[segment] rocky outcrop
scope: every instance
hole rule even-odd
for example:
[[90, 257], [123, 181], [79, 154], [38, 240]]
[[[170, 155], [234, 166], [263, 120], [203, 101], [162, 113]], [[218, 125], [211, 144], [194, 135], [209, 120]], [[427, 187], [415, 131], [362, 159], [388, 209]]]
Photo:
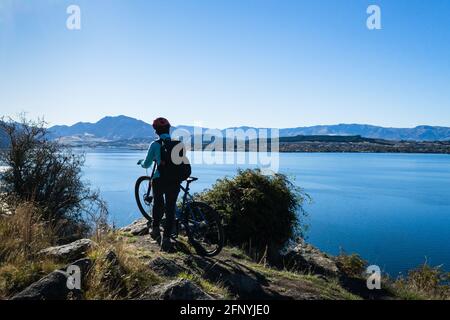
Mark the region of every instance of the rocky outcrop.
[[139, 235], [139, 236], [148, 234], [149, 233], [149, 229], [148, 222], [145, 218], [142, 218], [135, 221], [131, 224], [127, 226], [120, 229], [119, 228], [120, 231], [129, 233], [133, 235]]
[[149, 266], [151, 270], [162, 276], [169, 277], [175, 277], [179, 275], [180, 273], [184, 272], [188, 272], [188, 269], [178, 264], [171, 260], [162, 257], [158, 257], [149, 262]]
[[[70, 287], [68, 279], [69, 274], [67, 272], [69, 265], [64, 269], [56, 270], [52, 272], [38, 281], [32, 284], [21, 292], [14, 296], [11, 300], [57, 300], [76, 299], [81, 297], [81, 291], [76, 288]], [[80, 273], [80, 280], [82, 280], [89, 270], [92, 264], [91, 260], [87, 258], [81, 259], [71, 264], [71, 265], [79, 267]]]
[[[187, 239], [178, 240], [176, 246], [178, 255], [159, 255], [159, 248], [154, 242], [149, 235], [136, 237], [131, 246], [137, 249], [145, 248], [149, 257], [147, 264], [150, 270], [161, 276], [163, 280], [168, 281], [174, 280], [182, 273], [190, 274], [198, 279], [203, 279], [209, 283], [218, 284], [232, 297], [236, 299], [319, 299], [323, 296], [321, 290], [314, 284], [300, 278], [293, 280], [283, 276], [284, 267], [283, 259], [290, 263], [293, 271], [298, 270], [302, 275], [304, 270], [310, 271], [318, 277], [318, 280], [325, 288], [328, 284], [328, 275], [339, 273], [333, 259], [316, 249], [301, 242], [290, 250], [278, 255], [278, 260], [281, 261], [278, 270], [271, 263], [262, 270], [274, 270], [272, 274], [263, 272], [252, 266], [253, 261], [248, 257], [242, 255], [233, 255], [226, 246], [221, 254], [213, 258], [203, 257], [195, 254], [195, 250], [184, 245]], [[221, 293], [217, 297], [210, 292], [211, 297], [218, 299], [222, 298]], [[320, 276], [313, 270], [320, 270], [324, 275]]]
[[259, 273], [252, 270], [243, 264], [231, 259], [221, 260], [212, 259], [198, 256], [187, 256], [183, 262], [194, 272], [201, 275], [201, 277], [214, 283], [220, 283], [230, 291], [234, 295], [241, 299], [264, 298], [268, 298], [272, 297], [272, 293], [264, 289], [267, 279]]
[[54, 259], [59, 261], [68, 262], [74, 261], [81, 258], [85, 256], [89, 249], [93, 247], [95, 244], [92, 240], [88, 239], [81, 239], [65, 245], [59, 246], [51, 247], [44, 249], [39, 252], [39, 255], [46, 256]]
[[[255, 299], [296, 299], [300, 300], [323, 299], [340, 299], [350, 294], [355, 286], [351, 283], [343, 288], [338, 288], [330, 282], [331, 278], [343, 279], [334, 259], [301, 240], [282, 252], [277, 252], [276, 259], [280, 265], [274, 265], [270, 260], [268, 265], [262, 265], [257, 263], [243, 253], [226, 247], [219, 256], [211, 258], [196, 255], [194, 250], [187, 245], [187, 239], [183, 238], [178, 243], [177, 248], [185, 246], [184, 250], [179, 249], [176, 255], [161, 254], [159, 247], [148, 234], [147, 222], [142, 218], [120, 231], [138, 235], [124, 247], [130, 253], [135, 254], [145, 249], [143, 253], [138, 255], [144, 266], [148, 266], [148, 272], [158, 275], [157, 285], [152, 285], [144, 290], [126, 281], [129, 274], [121, 260], [112, 249], [105, 250], [101, 256], [97, 256], [92, 271], [106, 293], [110, 292], [114, 297], [159, 300], [205, 300], [231, 298], [240, 300]], [[82, 290], [71, 289], [67, 286], [68, 276], [63, 269], [54, 271], [16, 295], [13, 299], [50, 300], [82, 298]], [[41, 254], [64, 260], [72, 259], [86, 254], [90, 247], [96, 245], [91, 240], [83, 239], [67, 245], [41, 250]], [[92, 263], [89, 259], [82, 259], [74, 263], [83, 265], [83, 275]], [[306, 272], [312, 274], [308, 276], [302, 275]], [[138, 272], [146, 272], [144, 267]], [[315, 276], [315, 280], [311, 281], [311, 275]], [[119, 236], [118, 240], [125, 238]]]
[[301, 239], [298, 239], [296, 243], [292, 246], [280, 253], [280, 259], [283, 267], [289, 270], [308, 272], [329, 276], [339, 276], [339, 270], [334, 259], [324, 253]]
[[213, 298], [208, 294], [201, 289], [201, 288], [191, 281], [186, 279], [180, 279], [178, 280], [174, 280], [162, 285], [153, 287], [149, 292], [142, 297], [142, 299], [172, 300], [212, 300]]
[[[98, 247], [95, 263], [91, 269], [92, 261], [86, 258], [72, 263], [81, 266], [83, 276], [90, 267], [90, 281], [101, 284], [102, 297], [112, 297], [120, 299], [134, 298], [138, 299], [179, 300], [236, 299], [240, 300], [257, 299], [293, 299], [297, 300], [328, 299], [345, 299], [351, 296], [351, 292], [357, 292], [355, 284], [346, 280], [340, 272], [333, 258], [301, 240], [282, 252], [278, 252], [276, 258], [281, 264], [275, 265], [270, 261], [265, 264], [256, 262], [239, 249], [225, 247], [221, 254], [212, 258], [197, 255], [192, 247], [188, 245], [188, 239], [182, 236], [177, 239], [178, 254], [161, 253], [159, 245], [147, 234], [135, 237], [130, 241], [119, 233], [115, 241], [122, 241], [123, 245], [117, 255], [113, 246]], [[53, 300], [82, 298], [82, 290], [71, 289], [67, 284], [68, 280], [67, 269], [54, 271], [28, 287], [12, 299], [43, 300]], [[68, 245], [43, 249], [40, 254], [65, 260], [84, 255], [95, 243], [84, 238]], [[140, 233], [148, 227], [145, 220], [138, 221], [120, 231]], [[152, 278], [153, 285], [142, 284], [139, 277], [133, 278], [137, 271]], [[121, 259], [133, 256], [133, 266], [127, 265], [127, 260]], [[344, 285], [337, 285], [333, 278]], [[364, 291], [357, 296], [364, 296]], [[311, 274], [304, 275], [305, 271]]]

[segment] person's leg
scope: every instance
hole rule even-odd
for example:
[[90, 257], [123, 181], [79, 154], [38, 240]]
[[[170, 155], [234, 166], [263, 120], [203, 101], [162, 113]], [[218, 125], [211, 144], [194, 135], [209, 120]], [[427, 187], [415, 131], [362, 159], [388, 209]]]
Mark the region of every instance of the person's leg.
[[176, 203], [180, 189], [179, 184], [174, 184], [165, 186], [164, 195], [165, 193], [165, 206], [166, 220], [165, 218], [163, 238], [169, 239], [175, 227], [175, 217]]
[[152, 182], [153, 203], [152, 218], [153, 218], [152, 225], [152, 236], [160, 235], [160, 225], [161, 219], [164, 213], [164, 192], [163, 187], [158, 179], [154, 179]]

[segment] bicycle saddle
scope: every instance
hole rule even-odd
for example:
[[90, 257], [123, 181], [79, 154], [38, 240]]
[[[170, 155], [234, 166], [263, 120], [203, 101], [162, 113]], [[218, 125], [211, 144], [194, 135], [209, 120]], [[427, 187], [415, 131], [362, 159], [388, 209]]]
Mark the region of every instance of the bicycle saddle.
[[189, 182], [193, 182], [198, 180], [198, 178], [194, 177], [190, 177], [185, 181]]

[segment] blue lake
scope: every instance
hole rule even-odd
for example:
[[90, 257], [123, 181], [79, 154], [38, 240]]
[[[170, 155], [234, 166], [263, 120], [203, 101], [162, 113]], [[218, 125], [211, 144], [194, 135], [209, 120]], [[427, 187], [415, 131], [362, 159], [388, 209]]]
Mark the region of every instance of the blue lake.
[[[305, 221], [309, 224], [308, 241], [322, 250], [331, 254], [338, 254], [342, 249], [349, 253], [356, 252], [372, 264], [376, 264], [393, 276], [417, 266], [426, 260], [433, 265], [443, 264], [445, 270], [450, 270], [450, 155], [386, 154], [289, 153], [281, 153], [280, 158], [280, 171], [295, 179], [295, 183], [309, 193], [314, 201], [305, 207], [309, 214]], [[108, 203], [112, 219], [116, 226], [123, 226], [140, 217], [134, 199], [134, 182], [138, 176], [145, 174], [144, 170], [135, 165], [137, 161], [145, 156], [145, 151], [107, 151], [95, 150], [87, 152], [86, 159], [85, 176], [94, 188], [99, 188], [103, 197]], [[194, 193], [209, 187], [219, 178], [234, 175], [238, 167], [246, 166], [212, 164], [214, 165], [193, 165], [193, 175], [201, 179], [192, 185]]]

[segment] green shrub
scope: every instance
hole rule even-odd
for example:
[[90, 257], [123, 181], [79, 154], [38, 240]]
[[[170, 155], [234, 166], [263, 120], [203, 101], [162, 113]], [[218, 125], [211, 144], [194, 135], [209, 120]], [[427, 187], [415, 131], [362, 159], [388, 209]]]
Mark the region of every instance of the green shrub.
[[208, 203], [220, 212], [224, 217], [225, 234], [228, 242], [233, 245], [255, 249], [260, 251], [278, 249], [287, 243], [287, 241], [301, 235], [301, 225], [300, 216], [305, 213], [302, 205], [308, 197], [301, 188], [296, 187], [284, 174], [276, 174], [272, 176], [263, 175], [260, 170], [239, 170], [236, 177], [220, 179], [210, 189], [198, 195], [200, 199]]
[[355, 277], [361, 277], [365, 271], [367, 267], [368, 263], [357, 254], [354, 253], [349, 255], [342, 251], [336, 258], [337, 265], [341, 272], [348, 276]]

